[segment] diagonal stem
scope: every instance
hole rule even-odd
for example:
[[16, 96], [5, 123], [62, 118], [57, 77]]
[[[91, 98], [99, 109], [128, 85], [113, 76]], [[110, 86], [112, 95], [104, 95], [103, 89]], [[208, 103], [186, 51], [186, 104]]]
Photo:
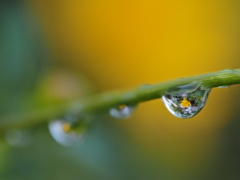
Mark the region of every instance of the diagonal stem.
[[127, 104], [138, 103], [147, 101], [159, 98], [169, 89], [178, 86], [184, 85], [190, 83], [194, 81], [202, 81], [202, 87], [208, 88], [212, 88], [220, 86], [228, 86], [236, 84], [240, 84], [240, 69], [231, 70], [227, 69], [217, 72], [211, 73], [184, 78], [181, 78], [174, 80], [154, 85], [144, 85], [130, 90], [124, 91], [107, 92], [97, 95], [76, 100], [69, 102], [62, 103], [57, 105], [50, 105], [42, 109], [38, 109], [25, 114], [14, 115], [0, 118], [0, 131], [3, 131], [9, 128], [14, 127], [20, 128], [21, 127], [26, 127], [39, 125], [45, 123], [51, 119], [59, 117], [65, 114], [74, 114], [78, 113], [89, 114], [95, 114], [109, 109], [109, 108], [123, 104]]

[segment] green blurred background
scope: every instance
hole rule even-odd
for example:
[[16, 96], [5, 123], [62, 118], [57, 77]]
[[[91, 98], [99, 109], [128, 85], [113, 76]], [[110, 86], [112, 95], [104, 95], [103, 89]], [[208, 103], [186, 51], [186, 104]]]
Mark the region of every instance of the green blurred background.
[[[66, 1], [58, 0], [0, 0], [0, 116], [15, 115], [52, 104], [104, 91], [127, 88], [226, 69], [240, 68], [240, 35], [240, 1], [234, 0], [173, 1], [151, 0], [70, 0]], [[36, 180], [40, 179], [77, 180], [143, 180], [147, 179], [180, 180], [230, 180], [240, 179], [240, 110], [239, 85], [228, 88], [212, 90], [205, 108], [195, 117], [183, 120], [172, 116], [165, 108], [160, 100], [150, 101], [139, 105], [131, 119], [122, 121], [113, 119], [106, 115], [97, 117], [83, 143], [73, 147], [64, 147], [56, 143], [48, 132], [47, 125], [36, 127], [31, 130], [32, 142], [27, 148], [15, 148], [6, 143], [3, 137], [0, 143], [0, 180]]]

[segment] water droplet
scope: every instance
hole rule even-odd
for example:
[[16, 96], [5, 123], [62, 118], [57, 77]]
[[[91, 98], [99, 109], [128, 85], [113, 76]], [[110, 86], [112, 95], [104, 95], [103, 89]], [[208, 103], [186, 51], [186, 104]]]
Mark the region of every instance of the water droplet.
[[77, 144], [80, 142], [82, 142], [83, 137], [87, 131], [88, 123], [85, 119], [77, 120], [79, 121], [73, 120], [75, 121], [71, 120], [58, 119], [56, 120], [50, 121], [49, 125], [48, 125], [50, 133], [55, 140], [62, 145], [67, 146]]
[[109, 113], [112, 117], [119, 119], [128, 119], [132, 114], [136, 107], [136, 105], [135, 104], [131, 104], [129, 105], [119, 105], [119, 106], [114, 108], [110, 108]]
[[[195, 82], [188, 85], [177, 87], [163, 95], [162, 98], [163, 101], [168, 110], [175, 116], [181, 118], [189, 118], [195, 116], [204, 106], [206, 102], [209, 93], [211, 89], [202, 89], [200, 86], [201, 82], [200, 84]], [[185, 90], [184, 87], [188, 87]], [[195, 84], [195, 89], [194, 87]]]
[[228, 85], [224, 86], [218, 86], [218, 88], [229, 88], [230, 86], [231, 85]]
[[4, 134], [5, 138], [5, 139], [7, 143], [14, 147], [23, 148], [29, 146], [32, 141], [32, 137], [30, 131], [23, 129], [25, 130], [12, 129], [8, 129], [10, 130], [6, 131], [5, 136]]

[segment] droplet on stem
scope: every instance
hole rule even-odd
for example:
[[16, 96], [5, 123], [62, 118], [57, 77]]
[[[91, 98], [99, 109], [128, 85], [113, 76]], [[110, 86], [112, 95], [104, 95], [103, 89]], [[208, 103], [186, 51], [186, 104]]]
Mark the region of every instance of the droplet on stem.
[[119, 106], [114, 108], [110, 108], [109, 113], [112, 117], [119, 119], [126, 119], [130, 118], [130, 117], [134, 111], [136, 107], [136, 104], [132, 104], [128, 105], [119, 105]]
[[6, 142], [10, 145], [14, 147], [22, 148], [27, 147], [29, 146], [32, 141], [32, 137], [30, 132], [27, 130], [23, 129], [23, 130], [14, 129], [10, 129], [8, 130], [7, 130], [5, 134], [4, 134]]
[[165, 105], [170, 112], [175, 116], [181, 118], [189, 118], [194, 116], [201, 111], [201, 110], [204, 106], [208, 97], [209, 93], [211, 89], [201, 89], [200, 84], [201, 86], [201, 82], [193, 82], [192, 84], [177, 87], [172, 89], [162, 96], [162, 99]]
[[48, 125], [50, 133], [55, 140], [62, 145], [67, 146], [73, 145], [78, 143], [82, 141], [83, 137], [85, 134], [87, 130], [88, 122], [84, 120], [75, 121], [71, 121], [63, 119], [58, 119], [56, 120], [50, 121], [49, 125]]

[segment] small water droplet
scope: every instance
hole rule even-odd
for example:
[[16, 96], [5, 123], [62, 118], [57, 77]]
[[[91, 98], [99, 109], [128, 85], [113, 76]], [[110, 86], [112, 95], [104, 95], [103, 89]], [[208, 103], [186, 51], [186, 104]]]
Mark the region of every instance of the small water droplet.
[[7, 130], [5, 134], [4, 134], [6, 142], [12, 146], [15, 147], [21, 148], [28, 147], [32, 141], [32, 137], [30, 131], [24, 129], [22, 130], [14, 129], [10, 129], [8, 130]]
[[[163, 101], [168, 110], [175, 116], [181, 118], [189, 118], [195, 116], [204, 106], [206, 102], [209, 93], [211, 89], [201, 89], [201, 88], [199, 83], [192, 83], [190, 84], [185, 86], [187, 89], [184, 90], [184, 86], [174, 88], [178, 90], [176, 90], [170, 91], [163, 95], [162, 98]], [[193, 88], [188, 88], [190, 87], [192, 87]]]
[[67, 146], [77, 144], [80, 142], [82, 142], [83, 137], [85, 134], [87, 130], [88, 124], [88, 122], [84, 120], [76, 121], [62, 119], [58, 119], [56, 120], [50, 121], [49, 125], [48, 125], [50, 133], [55, 140], [62, 145]]
[[119, 105], [119, 106], [114, 108], [110, 108], [109, 113], [112, 117], [119, 119], [127, 119], [131, 116], [134, 111], [136, 107], [136, 105], [135, 104], [132, 104], [128, 105]]
[[230, 86], [231, 85], [228, 85], [224, 86], [218, 86], [218, 88], [229, 88]]

